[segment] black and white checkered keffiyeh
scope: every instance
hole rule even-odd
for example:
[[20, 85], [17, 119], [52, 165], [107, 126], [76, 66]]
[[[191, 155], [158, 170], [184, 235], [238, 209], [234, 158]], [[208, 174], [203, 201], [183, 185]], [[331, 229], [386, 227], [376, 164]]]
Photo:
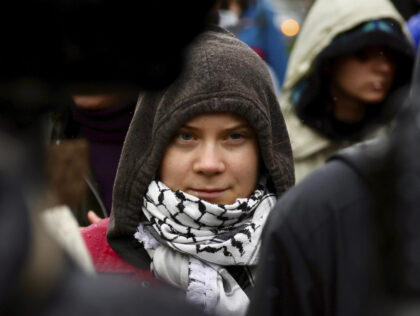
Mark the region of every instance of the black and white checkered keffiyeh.
[[[181, 191], [174, 192], [160, 181], [153, 180], [150, 184], [144, 198], [144, 202], [142, 210], [149, 222], [145, 223], [140, 223], [135, 236], [147, 249], [154, 249], [148, 253], [152, 256], [155, 273], [171, 283], [187, 290], [187, 294], [195, 301], [205, 306], [207, 310], [214, 311], [214, 305], [225, 305], [218, 310], [223, 314], [229, 307], [236, 306], [243, 311], [236, 313], [230, 310], [234, 314], [241, 314], [246, 307], [248, 299], [236, 282], [223, 267], [228, 266], [255, 266], [258, 261], [261, 232], [267, 218], [276, 201], [275, 195], [267, 191], [264, 181], [260, 181], [255, 190], [250, 197], [237, 199], [233, 204], [227, 205], [215, 204], [201, 199]], [[182, 265], [187, 265], [185, 281], [182, 276], [172, 274], [182, 274]], [[230, 292], [226, 293], [222, 287], [229, 283]]]
[[225, 205], [211, 203], [180, 191], [174, 192], [161, 182], [152, 180], [144, 199], [143, 211], [154, 229], [165, 243], [175, 250], [188, 254], [205, 261], [221, 265], [255, 265], [257, 261], [261, 230], [273, 205], [269, 201], [275, 200], [275, 195], [264, 192], [264, 187], [259, 185], [250, 197], [237, 199], [233, 204]]

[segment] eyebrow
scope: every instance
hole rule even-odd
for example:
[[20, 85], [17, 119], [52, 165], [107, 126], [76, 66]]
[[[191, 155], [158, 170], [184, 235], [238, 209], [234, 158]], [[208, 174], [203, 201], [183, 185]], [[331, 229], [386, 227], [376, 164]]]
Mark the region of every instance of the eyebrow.
[[237, 125], [235, 125], [232, 127], [227, 128], [226, 130], [228, 131], [242, 129], [250, 129], [252, 130], [251, 126], [247, 123], [241, 123]]

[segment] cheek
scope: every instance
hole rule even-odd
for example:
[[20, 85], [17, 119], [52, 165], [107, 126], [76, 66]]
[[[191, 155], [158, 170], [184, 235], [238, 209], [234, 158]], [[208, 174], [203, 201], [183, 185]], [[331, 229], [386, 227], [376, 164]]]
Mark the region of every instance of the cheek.
[[256, 184], [258, 180], [259, 170], [259, 154], [258, 150], [252, 147], [253, 148], [248, 148], [242, 152], [240, 156], [236, 157], [231, 163], [232, 169], [238, 179], [242, 194], [249, 195], [254, 191]]
[[187, 164], [183, 158], [176, 151], [168, 149], [162, 160], [159, 172], [160, 180], [172, 190], [175, 191], [182, 188], [182, 180], [185, 176]]
[[390, 67], [391, 67], [391, 69], [389, 73], [389, 75], [391, 79], [391, 81], [393, 81], [397, 72], [397, 66], [395, 62], [393, 62]]
[[350, 63], [348, 63], [342, 67], [338, 70], [334, 79], [343, 91], [350, 92], [357, 88], [358, 83], [360, 82], [360, 78], [364, 77], [363, 71], [361, 71], [360, 67], [357, 67], [360, 65], [353, 65]]

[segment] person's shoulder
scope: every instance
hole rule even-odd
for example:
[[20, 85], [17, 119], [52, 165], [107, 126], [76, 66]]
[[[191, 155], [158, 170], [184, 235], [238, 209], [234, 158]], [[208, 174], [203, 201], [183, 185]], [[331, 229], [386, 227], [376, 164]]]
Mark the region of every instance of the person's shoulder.
[[351, 212], [364, 212], [369, 204], [369, 192], [363, 179], [351, 166], [340, 160], [332, 160], [327, 163], [310, 174], [295, 186], [285, 193], [278, 201], [270, 216], [269, 225], [275, 231], [280, 231], [286, 227], [290, 230], [304, 234], [309, 236], [314, 231], [323, 225], [332, 225], [333, 222]]
[[151, 271], [148, 269], [142, 269], [134, 266], [125, 260], [111, 248], [106, 239], [106, 235], [109, 222], [109, 218], [105, 218], [95, 223], [81, 229], [81, 233], [92, 259], [96, 271], [103, 275], [112, 275], [125, 276], [139, 282], [147, 282], [153, 284], [158, 284], [158, 282], [152, 275]]
[[335, 152], [339, 146], [334, 142], [307, 125], [298, 117], [294, 109], [289, 105], [284, 111], [284, 118], [288, 129], [294, 157], [295, 161], [303, 161], [312, 159], [313, 156], [321, 153], [323, 157], [320, 159], [324, 162], [331, 153], [330, 149], [333, 148]]
[[337, 200], [337, 194], [341, 196], [341, 200], [360, 195], [359, 190], [350, 190], [363, 182], [363, 180], [357, 172], [346, 163], [340, 160], [331, 160], [326, 163], [309, 174], [303, 179], [293, 188], [282, 197], [285, 203], [289, 201], [303, 206], [316, 204], [316, 205], [328, 203], [329, 204]]
[[371, 206], [372, 200], [371, 186], [376, 184], [381, 179], [380, 175], [386, 163], [385, 159], [389, 144], [387, 138], [376, 138], [346, 148], [333, 155], [328, 162], [311, 173], [283, 195], [278, 201], [272, 213], [271, 219], [278, 230], [280, 226], [294, 227], [300, 231], [310, 232], [323, 224], [332, 223], [332, 221], [339, 221], [347, 216], [363, 217]]

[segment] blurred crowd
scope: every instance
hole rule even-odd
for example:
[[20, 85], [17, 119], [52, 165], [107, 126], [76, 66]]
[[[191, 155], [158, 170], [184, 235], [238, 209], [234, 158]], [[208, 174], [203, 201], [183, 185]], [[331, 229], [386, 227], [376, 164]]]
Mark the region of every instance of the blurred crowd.
[[0, 315], [294, 315], [416, 315], [420, 313], [420, 225], [419, 105], [420, 61], [417, 52], [420, 35], [420, 1], [362, 0], [312, 0], [295, 36], [289, 39], [280, 26], [279, 0], [224, 0], [129, 2], [58, 0], [38, 3], [22, 0], [5, 4], [0, 84], [0, 224], [1, 230]]

